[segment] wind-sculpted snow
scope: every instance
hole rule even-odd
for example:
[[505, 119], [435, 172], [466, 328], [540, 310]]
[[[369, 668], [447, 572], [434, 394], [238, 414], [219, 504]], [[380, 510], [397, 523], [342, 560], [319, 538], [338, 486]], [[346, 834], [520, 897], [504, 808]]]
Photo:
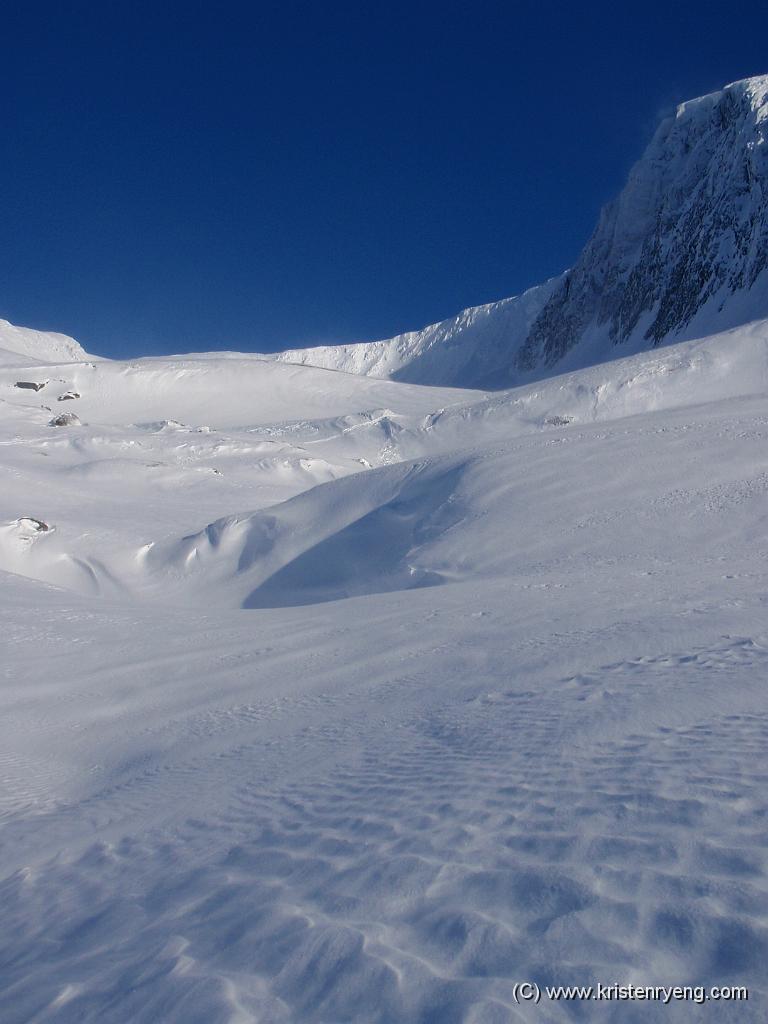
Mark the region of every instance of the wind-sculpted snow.
[[79, 396], [65, 407], [66, 412], [107, 425], [136, 424], [155, 429], [193, 426], [203, 432], [207, 427], [230, 428], [278, 423], [282, 417], [315, 419], [385, 408], [395, 400], [402, 411], [426, 411], [442, 400], [456, 402], [467, 397], [465, 390], [438, 389], [432, 394], [418, 387], [400, 387], [383, 380], [360, 380], [351, 375], [309, 367], [301, 368], [253, 358], [223, 359], [212, 368], [210, 359], [189, 357], [150, 358], [127, 362], [109, 360], [45, 366], [47, 385], [40, 393], [21, 391], [13, 387], [20, 371], [0, 368], [0, 387], [5, 400], [32, 409], [46, 408], [69, 391], [76, 390]]
[[166, 594], [175, 583], [179, 600], [210, 601], [215, 586], [217, 603], [249, 608], [306, 605], [348, 597], [434, 585], [443, 581], [441, 575], [415, 564], [418, 550], [457, 523], [456, 488], [464, 467], [458, 460], [437, 460], [424, 464], [401, 464], [369, 473], [360, 481], [356, 475], [306, 492], [264, 512], [224, 518], [179, 541], [149, 546], [142, 553], [142, 566], [147, 570], [150, 588]]
[[[38, 396], [7, 386], [7, 414], [33, 423], [24, 439], [12, 447], [16, 485], [10, 485], [0, 539], [0, 567], [85, 593], [125, 594], [164, 602], [171, 591], [180, 603], [216, 602], [231, 608], [247, 603], [319, 601], [321, 591], [334, 597], [450, 581], [452, 575], [416, 558], [445, 502], [452, 508], [464, 500], [453, 491], [444, 495], [438, 480], [478, 461], [478, 446], [498, 446], [532, 432], [543, 432], [549, 442], [567, 443], [579, 428], [632, 415], [764, 392], [768, 385], [768, 326], [763, 321], [739, 331], [613, 362], [506, 392], [490, 394], [419, 388], [252, 360], [247, 373], [236, 361], [148, 361], [148, 366], [106, 363], [73, 367], [50, 380], [53, 391], [79, 379], [85, 395], [70, 405], [89, 410], [83, 425], [52, 428]], [[301, 383], [293, 408], [323, 412], [337, 409], [359, 385], [355, 402], [364, 408], [386, 397], [394, 408], [373, 408], [359, 413], [280, 421], [282, 394]], [[54, 526], [46, 535], [19, 540], [17, 522], [23, 516], [39, 517]], [[197, 413], [203, 424], [144, 417], [164, 401], [177, 415]], [[242, 420], [250, 407], [255, 424], [225, 429], [208, 424]], [[202, 371], [213, 364], [218, 388]], [[486, 515], [482, 494], [470, 499]], [[423, 498], [410, 494], [423, 478]], [[119, 426], [119, 412], [136, 421]], [[263, 422], [278, 409], [278, 423]]]
[[[38, 365], [42, 391], [16, 388], [17, 367], [0, 372], [0, 549], [2, 665], [0, 696], [0, 1018], [4, 1024], [332, 1024], [510, 1024], [522, 1021], [761, 1022], [766, 1019], [768, 944], [766, 526], [768, 491], [768, 327], [755, 325], [492, 394], [433, 389], [232, 356]], [[516, 983], [747, 986], [747, 1002], [515, 1002]], [[49, 406], [66, 393], [81, 423], [56, 429]]]

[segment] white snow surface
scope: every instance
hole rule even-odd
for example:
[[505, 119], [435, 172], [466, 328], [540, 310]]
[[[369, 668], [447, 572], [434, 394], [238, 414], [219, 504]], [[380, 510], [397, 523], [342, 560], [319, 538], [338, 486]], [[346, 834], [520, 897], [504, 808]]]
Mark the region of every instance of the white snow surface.
[[[510, 1022], [765, 1021], [768, 1008], [768, 828], [768, 320], [493, 394], [415, 386], [253, 358], [208, 355], [131, 362], [40, 360], [0, 367], [0, 634], [3, 644], [0, 728], [0, 1019], [5, 1024], [341, 1024], [506, 1024]], [[516, 982], [540, 985], [748, 986], [749, 1001], [516, 1001]], [[80, 424], [50, 426], [61, 412], [76, 414]], [[16, 388], [17, 380], [47, 381], [40, 392]]]
[[78, 342], [66, 335], [16, 326], [0, 318], [0, 366], [28, 366], [32, 364], [58, 362], [73, 362], [96, 357], [89, 356]]
[[511, 357], [527, 336], [531, 326], [562, 278], [555, 278], [514, 297], [467, 309], [438, 323], [385, 340], [287, 350], [263, 357], [301, 365], [311, 365], [353, 373], [425, 384], [449, 382], [454, 385], [480, 381], [489, 386], [508, 376]]

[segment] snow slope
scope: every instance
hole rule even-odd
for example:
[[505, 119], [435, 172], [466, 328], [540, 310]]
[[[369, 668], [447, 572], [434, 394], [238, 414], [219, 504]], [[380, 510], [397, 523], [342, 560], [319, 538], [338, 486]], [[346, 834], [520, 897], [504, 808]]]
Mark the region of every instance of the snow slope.
[[521, 295], [465, 310], [455, 316], [417, 331], [409, 332], [387, 340], [289, 350], [266, 357], [301, 365], [312, 365], [354, 373], [424, 384], [449, 383], [453, 386], [498, 387], [518, 382], [510, 377], [510, 353], [525, 338], [559, 283], [559, 278], [530, 289]]
[[286, 351], [278, 359], [427, 384], [504, 388], [665, 344], [715, 334], [768, 316], [768, 75], [735, 82], [718, 92], [681, 104], [673, 116], [664, 119], [618, 198], [603, 209], [594, 233], [574, 266], [566, 273], [518, 297], [471, 309], [441, 323], [384, 341]]
[[65, 335], [15, 326], [0, 318], [0, 366], [26, 366], [33, 363], [74, 362], [91, 358], [75, 340]]
[[[766, 848], [768, 433], [768, 322], [493, 394], [426, 388], [252, 358], [213, 357], [26, 366], [47, 384], [39, 393], [16, 388], [17, 367], [0, 372], [0, 635], [3, 641], [0, 729], [0, 1019], [6, 1024], [218, 1024], [424, 1024], [595, 1021], [764, 1021], [768, 1004], [768, 859]], [[518, 1004], [519, 983], [748, 986], [749, 1001], [560, 1001]], [[80, 425], [49, 426], [59, 410], [76, 412]]]
[[[312, 368], [301, 368], [250, 358], [216, 360], [186, 357], [173, 360], [148, 359], [127, 363], [108, 361], [0, 368], [0, 406], [10, 434], [3, 447], [8, 475], [0, 500], [0, 567], [89, 593], [122, 592], [133, 585], [138, 547], [173, 530], [191, 530], [234, 509], [271, 504], [317, 484], [368, 467], [365, 451], [378, 461], [386, 459], [388, 423], [414, 427], [436, 408], [466, 401], [472, 392], [406, 386]], [[322, 429], [346, 437], [362, 431], [378, 437], [361, 452], [354, 443], [314, 444]], [[53, 529], [38, 533], [16, 520], [27, 517], [45, 521]], [[21, 376], [46, 384], [40, 392], [22, 389], [15, 385]], [[57, 415], [75, 413], [80, 424], [53, 426]], [[136, 550], [126, 548], [130, 537]]]

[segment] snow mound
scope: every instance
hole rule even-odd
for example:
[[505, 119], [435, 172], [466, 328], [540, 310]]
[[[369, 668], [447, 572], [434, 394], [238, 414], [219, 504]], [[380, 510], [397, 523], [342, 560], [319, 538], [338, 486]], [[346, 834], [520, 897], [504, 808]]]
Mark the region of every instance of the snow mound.
[[265, 512], [224, 518], [177, 542], [151, 544], [140, 551], [140, 560], [153, 585], [187, 600], [255, 608], [305, 605], [354, 596], [434, 585], [444, 581], [440, 574], [417, 564], [420, 547], [454, 525], [460, 516], [453, 495], [463, 466], [437, 462], [394, 466], [321, 485]]
[[59, 538], [55, 527], [31, 517], [22, 517], [17, 520], [0, 524], [0, 570], [11, 572], [37, 580], [53, 584], [75, 592], [93, 594], [99, 591], [97, 572], [87, 560], [77, 558], [66, 552]]
[[15, 326], [5, 320], [0, 319], [0, 366], [29, 366], [37, 364], [56, 364], [84, 361], [94, 359], [74, 339], [62, 334], [38, 331], [33, 329]]

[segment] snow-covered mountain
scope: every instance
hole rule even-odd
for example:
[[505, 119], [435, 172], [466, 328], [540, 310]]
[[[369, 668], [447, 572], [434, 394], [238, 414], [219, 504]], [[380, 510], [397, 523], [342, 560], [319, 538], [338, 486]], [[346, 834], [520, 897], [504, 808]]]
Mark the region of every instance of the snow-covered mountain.
[[768, 315], [768, 75], [736, 82], [718, 92], [684, 103], [661, 124], [618, 198], [603, 209], [596, 229], [573, 268], [558, 278], [514, 298], [470, 309], [440, 323], [384, 341], [285, 351], [277, 359], [420, 383], [501, 388], [664, 344], [713, 334]]
[[618, 199], [603, 210], [597, 228], [584, 251], [539, 314], [517, 356], [517, 366], [526, 371], [555, 366], [574, 349], [582, 348], [591, 362], [611, 356], [611, 349], [644, 348], [687, 337], [699, 337], [768, 315], [768, 76], [737, 82], [720, 91], [683, 104], [661, 125]]
[[[632, 350], [759, 313], [765, 293], [764, 104], [754, 81], [686, 106], [664, 127], [569, 277], [390, 343], [325, 350], [330, 369], [226, 352], [120, 361], [89, 358], [72, 339], [0, 325], [0, 1015], [1, 1024], [445, 1024], [763, 1022], [768, 1018], [767, 596], [768, 318], [651, 351]], [[528, 383], [494, 393], [374, 379], [378, 376], [486, 378], [495, 372]], [[624, 997], [597, 998], [597, 987], [635, 986], [644, 1005], [636, 1016]], [[583, 997], [557, 995], [558, 985], [584, 985]]]
[[[504, 389], [665, 344], [713, 335], [768, 316], [768, 75], [737, 81], [717, 92], [681, 104], [673, 115], [663, 120], [620, 195], [602, 210], [596, 229], [573, 268], [517, 296], [467, 309], [438, 323], [385, 340], [287, 350], [259, 358], [413, 383], [453, 387]], [[26, 361], [63, 362], [87, 358], [73, 338], [15, 327], [0, 319], [0, 359], [7, 365]]]

